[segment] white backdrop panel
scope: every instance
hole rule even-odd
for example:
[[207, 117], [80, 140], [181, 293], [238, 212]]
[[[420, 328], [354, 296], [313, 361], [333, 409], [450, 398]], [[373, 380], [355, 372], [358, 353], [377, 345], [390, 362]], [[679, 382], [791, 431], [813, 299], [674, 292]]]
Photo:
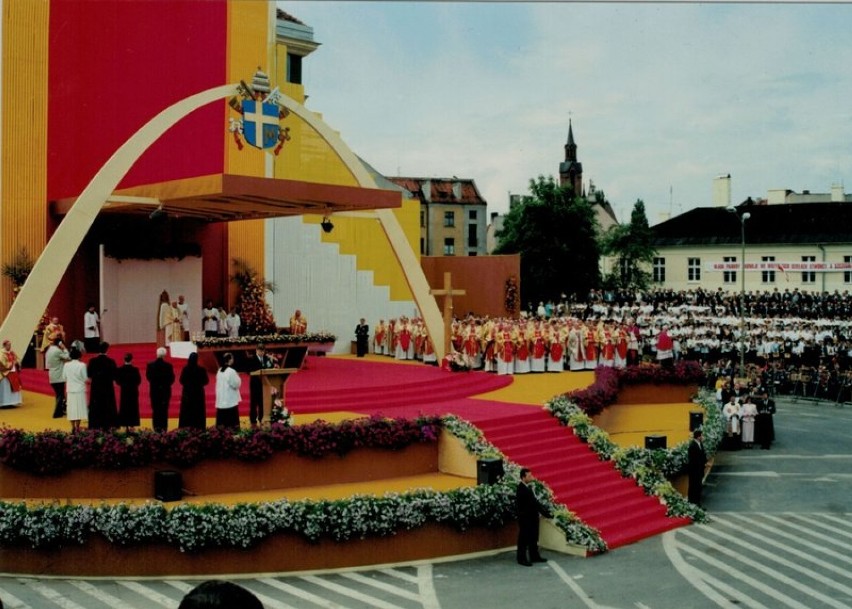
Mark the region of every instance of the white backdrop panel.
[[103, 339], [113, 343], [140, 343], [155, 342], [159, 296], [164, 289], [175, 302], [179, 294], [183, 294], [189, 307], [190, 332], [200, 331], [200, 321], [202, 302], [202, 257], [189, 257], [182, 259], [155, 260], [117, 259], [101, 256], [102, 329]]
[[360, 317], [364, 317], [372, 329], [379, 320], [416, 315], [416, 306], [413, 300], [391, 301], [389, 287], [373, 285], [373, 271], [357, 271], [355, 256], [340, 255], [337, 244], [322, 243], [319, 225], [305, 223], [298, 217], [272, 219], [266, 222], [266, 241], [267, 245], [265, 277], [275, 283], [278, 289], [276, 294], [267, 296], [278, 326], [286, 326], [295, 309], [300, 309], [308, 320], [308, 331], [329, 331], [338, 337], [334, 352], [341, 353], [348, 352], [354, 336], [354, 329]]

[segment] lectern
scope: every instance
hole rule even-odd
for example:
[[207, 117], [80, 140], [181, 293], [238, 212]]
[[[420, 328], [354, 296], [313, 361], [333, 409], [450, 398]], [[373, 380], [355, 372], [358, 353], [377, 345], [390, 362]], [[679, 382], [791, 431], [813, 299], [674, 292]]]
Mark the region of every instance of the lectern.
[[262, 418], [268, 420], [268, 416], [271, 411], [272, 398], [274, 389], [284, 405], [284, 387], [289, 376], [294, 373], [298, 372], [299, 368], [267, 368], [253, 371], [249, 373], [252, 376], [261, 376], [263, 381], [263, 395], [262, 406], [263, 414]]

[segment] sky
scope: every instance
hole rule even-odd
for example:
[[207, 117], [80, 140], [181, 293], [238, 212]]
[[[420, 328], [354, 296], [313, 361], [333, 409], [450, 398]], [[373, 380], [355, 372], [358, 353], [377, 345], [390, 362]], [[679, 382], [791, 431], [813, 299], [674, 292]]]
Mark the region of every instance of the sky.
[[586, 188], [591, 180], [612, 204], [619, 220], [627, 223], [636, 200], [643, 200], [650, 223], [713, 203], [713, 178], [731, 174], [731, 203], [766, 196], [771, 188], [828, 193], [834, 183], [852, 187], [852, 4], [749, 3], [399, 2], [279, 0], [278, 6], [314, 29], [314, 39], [322, 45], [303, 61], [303, 76], [308, 108], [319, 112], [353, 150], [385, 176], [473, 178], [492, 212], [506, 213], [509, 193], [528, 194], [530, 180], [540, 175], [557, 177], [571, 120]]

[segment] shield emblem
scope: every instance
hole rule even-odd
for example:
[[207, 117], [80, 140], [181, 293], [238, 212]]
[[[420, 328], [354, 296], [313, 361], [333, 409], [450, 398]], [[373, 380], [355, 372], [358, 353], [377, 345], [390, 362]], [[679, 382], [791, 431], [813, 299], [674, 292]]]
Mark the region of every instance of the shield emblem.
[[258, 102], [254, 100], [246, 100], [242, 102], [244, 135], [247, 142], [251, 145], [261, 149], [270, 148], [277, 144], [279, 133], [279, 110], [277, 105], [268, 103]]

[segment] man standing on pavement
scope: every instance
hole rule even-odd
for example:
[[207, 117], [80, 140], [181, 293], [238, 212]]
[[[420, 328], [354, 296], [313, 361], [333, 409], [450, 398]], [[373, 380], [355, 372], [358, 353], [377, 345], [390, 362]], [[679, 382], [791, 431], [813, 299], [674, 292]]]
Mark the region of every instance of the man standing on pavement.
[[688, 449], [688, 500], [695, 505], [701, 506], [701, 502], [703, 481], [707, 460], [706, 452], [703, 446], [703, 434], [700, 428], [693, 431], [693, 438], [690, 443]]
[[539, 501], [530, 485], [533, 481], [533, 477], [529, 469], [523, 468], [520, 472], [520, 480], [516, 493], [516, 505], [518, 517], [519, 531], [517, 545], [517, 562], [524, 566], [530, 566], [536, 562], [547, 562], [539, 553], [538, 543], [539, 531], [539, 515], [550, 518], [551, 514]]
[[167, 350], [161, 346], [156, 352], [156, 359], [148, 364], [146, 370], [146, 377], [150, 387], [149, 391], [152, 411], [152, 425], [155, 431], [162, 432], [168, 431], [168, 410], [173, 384], [175, 380], [174, 370], [172, 364], [164, 360]]

